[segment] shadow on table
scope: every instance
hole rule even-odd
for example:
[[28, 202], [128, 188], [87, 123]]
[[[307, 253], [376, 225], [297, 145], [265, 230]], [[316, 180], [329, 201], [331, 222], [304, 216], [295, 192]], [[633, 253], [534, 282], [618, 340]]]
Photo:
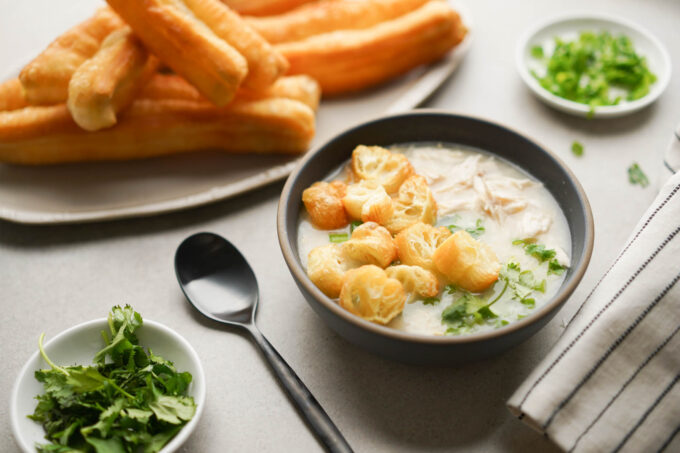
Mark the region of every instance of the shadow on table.
[[227, 200], [178, 212], [162, 214], [148, 217], [124, 219], [111, 221], [80, 224], [48, 225], [25, 225], [0, 220], [0, 243], [17, 247], [36, 248], [55, 245], [96, 241], [113, 238], [152, 235], [188, 227], [192, 225], [200, 225], [257, 205], [267, 200], [278, 197], [285, 181], [279, 181], [252, 192], [246, 193]]
[[539, 335], [499, 357], [465, 365], [444, 367], [414, 366], [386, 360], [354, 347], [336, 336], [328, 341], [330, 362], [341, 365], [334, 384], [348, 400], [344, 416], [353, 419], [355, 425], [362, 426], [364, 433], [390, 439], [390, 443], [402, 446], [404, 451], [469, 450], [480, 450], [489, 445], [489, 436], [493, 435], [506, 451], [525, 452], [540, 446], [543, 452], [560, 451], [546, 440], [542, 442], [539, 435], [512, 417], [505, 405], [506, 401], [535, 365], [535, 361], [544, 351], [539, 349], [544, 341]]

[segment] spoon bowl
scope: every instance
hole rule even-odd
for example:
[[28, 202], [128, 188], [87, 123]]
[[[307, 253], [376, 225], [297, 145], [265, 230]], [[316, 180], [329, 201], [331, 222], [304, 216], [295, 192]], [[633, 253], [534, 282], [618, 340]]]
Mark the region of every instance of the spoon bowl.
[[256, 327], [255, 319], [259, 295], [258, 285], [254, 272], [244, 257], [233, 244], [217, 234], [204, 232], [192, 235], [183, 241], [178, 248], [175, 257], [175, 268], [178, 281], [183, 293], [196, 310], [208, 318], [221, 323], [244, 328], [259, 347], [289, 397], [293, 401], [300, 413], [327, 451], [347, 453], [353, 450], [318, 402], [292, 369]]
[[225, 239], [215, 234], [202, 232], [189, 237], [178, 247], [175, 258], [175, 265], [178, 281], [187, 299], [201, 314], [215, 321], [241, 327], [245, 324], [253, 322], [256, 314], [259, 292], [257, 281], [254, 272], [238, 249]]

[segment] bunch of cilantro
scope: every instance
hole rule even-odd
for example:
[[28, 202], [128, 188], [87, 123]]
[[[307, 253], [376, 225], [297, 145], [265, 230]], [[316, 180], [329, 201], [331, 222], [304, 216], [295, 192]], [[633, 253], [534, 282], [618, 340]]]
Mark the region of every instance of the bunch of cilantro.
[[115, 305], [107, 317], [111, 338], [102, 330], [102, 335], [106, 346], [95, 355], [92, 366], [58, 366], [47, 357], [42, 345], [44, 334], [39, 338], [40, 353], [52, 369], [36, 371], [35, 378], [44, 385], [45, 393], [36, 397], [39, 402], [30, 418], [41, 423], [46, 431], [46, 438], [52, 443], [35, 445], [39, 452], [85, 452], [108, 453], [159, 452], [194, 415], [196, 408], [193, 398], [185, 395], [192, 378], [189, 372], [177, 372], [172, 363], [147, 351], [139, 343], [134, 331], [143, 325], [142, 317], [127, 304], [124, 308]]

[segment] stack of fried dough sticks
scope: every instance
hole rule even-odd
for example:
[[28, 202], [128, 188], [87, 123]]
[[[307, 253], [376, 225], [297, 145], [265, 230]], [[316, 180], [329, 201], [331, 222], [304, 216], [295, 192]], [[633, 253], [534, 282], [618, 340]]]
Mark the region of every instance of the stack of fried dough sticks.
[[248, 0], [108, 0], [108, 5], [98, 10], [92, 17], [62, 34], [20, 72], [19, 77], [0, 84], [0, 161], [23, 164], [43, 164], [83, 161], [131, 159], [206, 149], [248, 153], [302, 153], [307, 149], [315, 131], [315, 112], [321, 95], [336, 95], [359, 90], [383, 82], [416, 66], [439, 58], [462, 40], [466, 32], [457, 14], [441, 0]]

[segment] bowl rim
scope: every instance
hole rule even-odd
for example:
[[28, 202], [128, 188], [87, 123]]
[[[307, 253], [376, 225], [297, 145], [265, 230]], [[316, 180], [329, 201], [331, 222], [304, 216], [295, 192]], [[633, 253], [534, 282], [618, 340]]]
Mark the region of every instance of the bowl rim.
[[[196, 373], [192, 375], [192, 384], [196, 395], [192, 395], [196, 404], [196, 412], [192, 418], [159, 453], [170, 453], [175, 451], [184, 443], [194, 430], [204, 410], [206, 393], [206, 382], [205, 373], [199, 355], [187, 340], [174, 330], [167, 326], [158, 322], [144, 318], [141, 328], [148, 327], [159, 330], [172, 337], [181, 344], [188, 355], [197, 365]], [[32, 364], [38, 357], [40, 351], [35, 351], [27, 360], [22, 367], [13, 384], [10, 397], [9, 412], [12, 433], [18, 446], [26, 453], [35, 451], [33, 445], [27, 447], [26, 440], [18, 424], [16, 405], [18, 404], [20, 384], [31, 375]], [[46, 350], [53, 344], [78, 333], [82, 330], [101, 324], [105, 327], [109, 324], [107, 318], [98, 318], [93, 320], [83, 322], [62, 331], [47, 341], [43, 346]]]
[[[327, 140], [306, 154], [300, 161], [287, 180], [282, 190], [277, 210], [277, 231], [279, 243], [285, 262], [297, 283], [303, 286], [316, 302], [343, 320], [363, 330], [398, 341], [439, 346], [473, 343], [492, 340], [523, 329], [548, 316], [552, 316], [553, 311], [563, 304], [578, 286], [587, 268], [592, 255], [594, 240], [594, 223], [590, 204], [584, 190], [576, 177], [560, 158], [541, 144], [525, 135], [495, 121], [475, 116], [459, 114], [439, 109], [418, 109], [412, 111], [382, 116], [351, 127]], [[291, 201], [291, 193], [295, 182], [311, 160], [331, 143], [371, 124], [388, 121], [396, 118], [433, 115], [457, 118], [463, 118], [485, 123], [519, 136], [538, 147], [561, 167], [575, 188], [584, 212], [586, 222], [583, 254], [568, 284], [564, 284], [552, 298], [535, 312], [523, 319], [490, 331], [462, 336], [438, 336], [405, 332], [367, 321], [345, 310], [315, 286], [306, 274], [299, 261], [295, 258], [286, 227], [287, 208]]]
[[543, 88], [531, 75], [524, 59], [525, 54], [532, 39], [540, 32], [552, 26], [577, 20], [596, 20], [630, 29], [640, 34], [652, 44], [660, 53], [662, 62], [661, 67], [657, 69], [657, 81], [648, 94], [637, 100], [610, 106], [598, 106], [593, 108], [593, 118], [602, 118], [613, 117], [635, 112], [649, 105], [658, 99], [668, 86], [671, 78], [672, 70], [672, 65], [669, 53], [663, 43], [647, 29], [628, 19], [613, 14], [584, 12], [570, 12], [552, 16], [535, 24], [522, 34], [516, 46], [515, 53], [516, 68], [522, 80], [533, 93], [546, 103], [565, 112], [581, 116], [587, 116], [591, 110], [588, 105], [569, 100], [558, 96]]

